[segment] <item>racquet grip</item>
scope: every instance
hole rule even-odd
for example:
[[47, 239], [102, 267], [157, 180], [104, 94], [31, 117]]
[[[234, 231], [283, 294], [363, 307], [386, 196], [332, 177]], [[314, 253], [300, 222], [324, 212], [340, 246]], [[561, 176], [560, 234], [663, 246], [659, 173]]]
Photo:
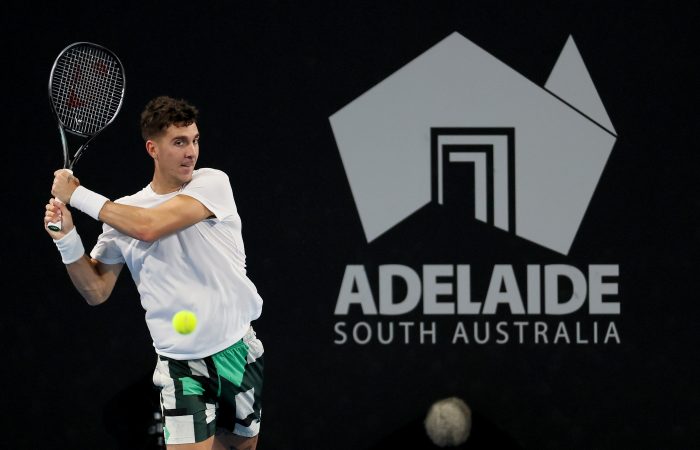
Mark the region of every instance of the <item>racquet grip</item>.
[[[47, 228], [52, 231], [56, 232], [62, 230], [62, 221], [57, 221], [59, 222], [50, 222], [47, 224]], [[64, 204], [58, 198], [54, 198], [54, 202], [56, 202], [60, 204]], [[74, 172], [70, 169], [64, 169], [72, 174]]]

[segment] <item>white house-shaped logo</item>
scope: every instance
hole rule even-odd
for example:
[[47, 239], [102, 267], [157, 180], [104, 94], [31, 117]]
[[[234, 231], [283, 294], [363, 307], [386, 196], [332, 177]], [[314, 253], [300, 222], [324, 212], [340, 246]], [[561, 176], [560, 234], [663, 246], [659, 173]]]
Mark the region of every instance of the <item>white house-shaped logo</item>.
[[442, 203], [445, 184], [455, 182], [446, 175], [451, 164], [469, 164], [473, 169], [474, 218], [563, 254], [568, 253], [617, 137], [612, 124], [572, 38], [568, 39], [544, 87], [538, 86], [458, 33], [453, 33], [331, 116], [330, 122], [367, 240], [372, 241], [430, 202]]

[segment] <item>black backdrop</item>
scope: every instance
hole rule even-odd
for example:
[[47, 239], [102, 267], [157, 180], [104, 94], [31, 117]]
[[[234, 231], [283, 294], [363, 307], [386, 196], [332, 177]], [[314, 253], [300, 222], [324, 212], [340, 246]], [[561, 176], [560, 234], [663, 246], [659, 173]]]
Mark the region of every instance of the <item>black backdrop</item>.
[[[76, 167], [83, 184], [112, 198], [141, 189], [153, 171], [138, 135], [138, 113], [148, 99], [160, 93], [187, 98], [202, 109], [200, 167], [217, 167], [229, 172], [243, 222], [249, 273], [266, 302], [256, 328], [268, 352], [264, 421], [259, 449], [374, 449], [398, 443], [406, 448], [429, 448], [420, 423], [432, 401], [454, 394], [466, 400], [475, 413], [472, 448], [503, 447], [530, 449], [687, 449], [700, 440], [696, 269], [698, 236], [696, 46], [697, 12], [678, 2], [471, 1], [377, 2], [213, 2], [209, 5], [179, 2], [45, 3], [28, 1], [2, 6], [4, 92], [2, 98], [5, 167], [3, 257], [5, 303], [2, 438], [4, 448], [67, 448], [76, 449], [153, 448], [147, 433], [154, 401], [149, 379], [155, 359], [134, 286], [125, 271], [108, 303], [92, 309], [72, 289], [53, 244], [40, 226], [53, 172], [61, 163], [59, 142], [45, 90], [53, 57], [68, 43], [81, 40], [99, 42], [117, 52], [127, 68], [127, 94], [122, 112]], [[448, 217], [430, 234], [423, 214], [370, 244], [366, 242], [327, 117], [456, 30], [541, 86], [569, 35], [573, 35], [619, 136], [568, 257], [520, 241], [506, 243], [474, 225], [455, 240]], [[620, 344], [598, 345], [335, 345], [333, 310], [346, 264], [362, 264], [375, 270], [378, 264], [467, 263], [475, 253], [488, 265], [527, 254], [528, 262], [578, 264], [619, 263]], [[100, 227], [85, 217], [77, 218], [86, 246], [90, 246]]]

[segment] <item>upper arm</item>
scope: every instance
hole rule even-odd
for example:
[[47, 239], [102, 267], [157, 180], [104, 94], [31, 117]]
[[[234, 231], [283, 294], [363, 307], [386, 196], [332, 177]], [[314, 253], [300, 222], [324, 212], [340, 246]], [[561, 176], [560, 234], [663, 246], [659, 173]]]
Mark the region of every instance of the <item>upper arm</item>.
[[111, 264], [106, 264], [99, 261], [93, 258], [90, 258], [91, 262], [93, 265], [97, 273], [102, 280], [108, 288], [110, 294], [122, 269], [124, 264], [123, 263]]
[[97, 305], [102, 303], [108, 299], [112, 292], [124, 263], [110, 264], [105, 264], [95, 259], [86, 256], [86, 257], [66, 266], [69, 275], [74, 285], [90, 305]]
[[[90, 262], [98, 276], [99, 282], [96, 294], [98, 294], [93, 298], [93, 302], [87, 301], [94, 305], [102, 303], [108, 299], [114, 288], [119, 275], [123, 267], [123, 263], [113, 264], [106, 264], [90, 257]], [[89, 298], [84, 295], [86, 300]], [[95, 303], [94, 300], [98, 300]]]
[[185, 194], [180, 194], [153, 208], [147, 210], [151, 216], [150, 224], [144, 232], [143, 240], [152, 241], [156, 240], [163, 236], [168, 235], [202, 221], [214, 215], [207, 207], [198, 200]]

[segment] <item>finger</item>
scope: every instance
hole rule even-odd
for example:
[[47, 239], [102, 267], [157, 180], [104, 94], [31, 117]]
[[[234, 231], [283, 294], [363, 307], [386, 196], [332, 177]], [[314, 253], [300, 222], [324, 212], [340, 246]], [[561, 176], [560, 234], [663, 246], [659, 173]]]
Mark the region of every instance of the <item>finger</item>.
[[48, 211], [45, 215], [44, 220], [47, 223], [52, 222], [56, 222], [57, 220], [60, 216], [58, 216], [49, 212]]
[[[63, 202], [58, 198], [54, 195], [54, 196], [50, 201], [52, 205], [59, 206], [63, 204]], [[53, 195], [53, 190], [51, 192]]]
[[61, 214], [62, 212], [61, 208], [60, 207], [60, 203], [55, 203], [55, 204], [48, 208], [46, 209], [48, 210], [55, 214]]
[[46, 209], [54, 212], [55, 213], [61, 213], [61, 207], [63, 204], [60, 200], [53, 198], [52, 198], [46, 206]]

